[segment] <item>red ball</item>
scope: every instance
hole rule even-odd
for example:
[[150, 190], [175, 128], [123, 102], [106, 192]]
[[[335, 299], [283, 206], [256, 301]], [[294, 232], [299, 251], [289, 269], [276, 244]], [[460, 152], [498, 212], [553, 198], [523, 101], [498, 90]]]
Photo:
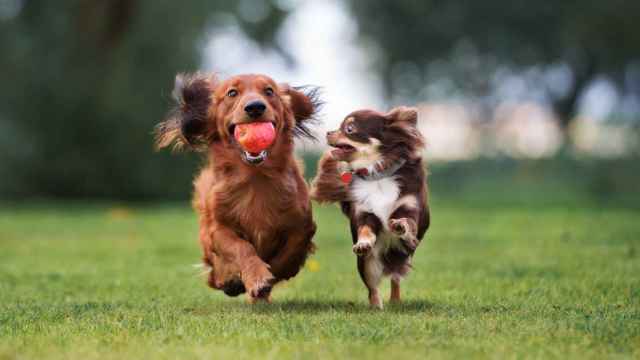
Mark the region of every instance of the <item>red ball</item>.
[[236, 124], [234, 131], [234, 137], [243, 148], [245, 150], [251, 153], [259, 153], [262, 151], [267, 149], [275, 140], [276, 135], [273, 123], [269, 122], [256, 122], [252, 123]]

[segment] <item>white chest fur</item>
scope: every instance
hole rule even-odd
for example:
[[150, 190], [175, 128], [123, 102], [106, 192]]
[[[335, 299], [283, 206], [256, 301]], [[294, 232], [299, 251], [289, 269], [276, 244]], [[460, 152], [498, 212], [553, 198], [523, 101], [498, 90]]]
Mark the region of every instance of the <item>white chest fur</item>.
[[400, 189], [398, 184], [393, 176], [375, 180], [365, 180], [358, 178], [354, 179], [352, 184], [351, 193], [356, 203], [356, 208], [358, 212], [363, 211], [375, 214], [381, 221], [386, 230], [388, 226], [388, 221], [391, 214], [399, 197]]

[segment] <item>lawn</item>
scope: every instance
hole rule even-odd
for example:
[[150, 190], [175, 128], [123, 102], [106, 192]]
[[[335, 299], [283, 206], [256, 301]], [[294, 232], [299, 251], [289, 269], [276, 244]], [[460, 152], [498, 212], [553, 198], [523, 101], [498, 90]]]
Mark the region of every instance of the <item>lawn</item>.
[[[627, 207], [568, 206], [554, 203], [535, 206], [500, 204], [469, 204], [461, 200], [436, 199], [433, 203], [433, 226], [415, 257], [414, 270], [403, 284], [404, 304], [397, 306], [385, 305], [383, 312], [368, 309], [365, 292], [357, 273], [345, 220], [333, 206], [314, 208], [319, 229], [315, 241], [319, 249], [296, 278], [275, 288], [273, 305], [248, 305], [243, 297], [231, 298], [207, 288], [193, 265], [200, 258], [195, 217], [186, 205], [142, 206], [72, 205], [12, 205], [0, 209], [0, 359], [27, 358], [89, 359], [94, 358], [274, 358], [338, 358], [395, 359], [488, 357], [493, 358], [639, 358], [640, 350], [640, 212]], [[383, 291], [386, 300], [389, 288], [386, 282]]]

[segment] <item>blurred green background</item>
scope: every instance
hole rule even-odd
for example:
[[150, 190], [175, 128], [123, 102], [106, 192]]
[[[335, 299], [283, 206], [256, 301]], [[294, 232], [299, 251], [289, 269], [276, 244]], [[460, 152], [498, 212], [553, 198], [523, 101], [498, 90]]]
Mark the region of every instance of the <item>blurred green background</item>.
[[[407, 358], [640, 358], [640, 261], [640, 31], [637, 26], [640, 1], [408, 0], [238, 0], [234, 1], [102, 0], [0, 0], [0, 359], [45, 358], [338, 358], [358, 356], [373, 359]], [[154, 152], [152, 130], [172, 105], [170, 96], [176, 72], [213, 71], [222, 77], [249, 72], [267, 73], [279, 81], [320, 86], [326, 103], [315, 131], [320, 141], [297, 144], [309, 179], [325, 146], [323, 132], [336, 127], [347, 113], [362, 107], [384, 110], [399, 104], [416, 105], [425, 138], [433, 223], [414, 260], [415, 269], [403, 285], [404, 303], [379, 312], [367, 310], [365, 292], [355, 268], [346, 219], [335, 206], [314, 206], [318, 249], [297, 277], [275, 288], [273, 305], [252, 307], [208, 289], [191, 264], [199, 260], [197, 218], [188, 207], [192, 178], [203, 158], [198, 154]]]
[[[492, 0], [480, 2], [456, 1], [267, 1], [214, 1], [86, 0], [82, 1], [0, 0], [0, 199], [11, 201], [65, 199], [148, 201], [186, 199], [190, 193], [190, 181], [201, 157], [191, 154], [153, 153], [151, 130], [171, 106], [170, 92], [176, 72], [202, 70], [220, 72], [222, 76], [257, 70], [296, 84], [312, 83], [323, 87], [327, 104], [323, 125], [316, 130], [320, 138], [348, 112], [363, 106], [385, 108], [397, 104], [416, 104], [424, 110], [425, 135], [432, 146], [428, 149], [434, 194], [525, 203], [532, 201], [561, 201], [569, 197], [600, 203], [616, 201], [635, 207], [640, 168], [637, 164], [640, 115], [640, 33], [635, 22], [640, 6], [638, 1], [585, 2], [581, 1], [543, 2]], [[323, 140], [315, 144], [301, 144], [300, 150], [311, 178]], [[523, 104], [544, 115], [539, 118], [517, 115]], [[458, 108], [465, 114], [462, 121], [451, 121]], [[432, 108], [441, 109], [435, 120], [429, 115]]]

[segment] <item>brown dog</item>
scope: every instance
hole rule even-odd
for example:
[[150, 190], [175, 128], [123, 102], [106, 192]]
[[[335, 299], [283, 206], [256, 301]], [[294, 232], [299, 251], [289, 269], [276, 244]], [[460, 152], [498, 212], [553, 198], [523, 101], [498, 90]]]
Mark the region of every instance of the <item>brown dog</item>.
[[[269, 301], [272, 287], [276, 282], [295, 276], [314, 247], [312, 238], [316, 230], [307, 188], [293, 154], [295, 136], [313, 137], [307, 128], [320, 106], [315, 88], [293, 88], [285, 84], [278, 84], [265, 75], [238, 75], [221, 82], [213, 75], [196, 74], [188, 76], [178, 76], [173, 94], [178, 104], [167, 120], [157, 126], [157, 144], [159, 148], [171, 145], [206, 151], [209, 160], [194, 182], [193, 206], [199, 214], [200, 236], [204, 264], [209, 268], [208, 282], [211, 287], [223, 290], [228, 296], [236, 296], [246, 291], [251, 301], [261, 298]], [[272, 122], [275, 128], [276, 140], [268, 149], [257, 154], [246, 152], [233, 137], [235, 125], [252, 122]]]
[[369, 291], [369, 301], [372, 306], [382, 309], [382, 302], [378, 293], [378, 286], [384, 274], [391, 276], [391, 301], [400, 302], [400, 280], [409, 272], [412, 257], [429, 226], [430, 216], [427, 200], [426, 174], [422, 162], [423, 139], [416, 127], [417, 113], [414, 108], [399, 107], [386, 114], [368, 110], [355, 111], [347, 116], [338, 130], [327, 133], [327, 143], [335, 149], [327, 152], [320, 161], [317, 175], [312, 188], [312, 198], [322, 202], [340, 202], [343, 212], [350, 220], [354, 254], [358, 255], [357, 266], [362, 279]]

